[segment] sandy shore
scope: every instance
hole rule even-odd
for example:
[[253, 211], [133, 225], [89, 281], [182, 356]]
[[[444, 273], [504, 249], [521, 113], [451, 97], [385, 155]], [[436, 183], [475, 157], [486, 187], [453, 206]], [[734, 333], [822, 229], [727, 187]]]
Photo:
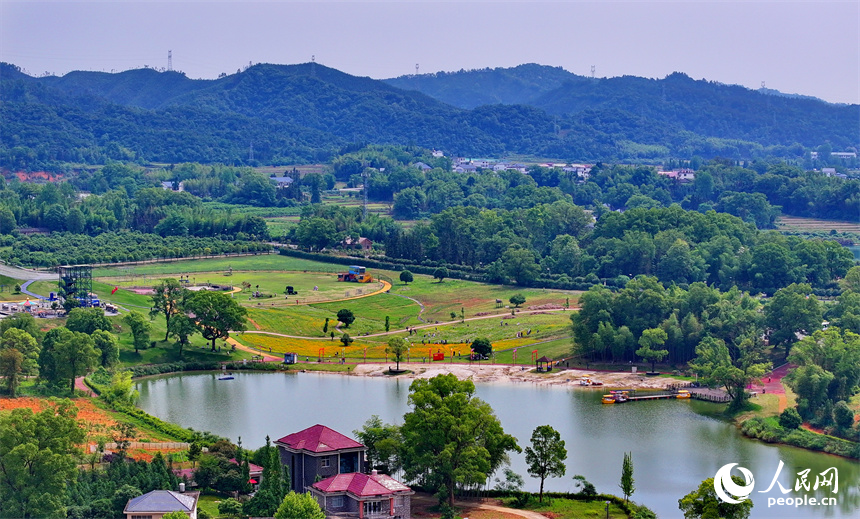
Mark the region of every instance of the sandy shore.
[[[398, 376], [405, 378], [429, 378], [441, 374], [453, 374], [460, 379], [471, 379], [476, 382], [501, 382], [582, 387], [580, 381], [584, 376], [602, 382], [605, 388], [661, 389], [679, 381], [671, 378], [659, 377], [648, 377], [640, 373], [635, 374], [627, 372], [607, 372], [579, 369], [555, 369], [549, 373], [537, 373], [533, 371], [523, 370], [521, 366], [474, 364], [445, 364], [401, 363], [399, 367], [412, 372]], [[352, 372], [356, 375], [365, 376], [383, 376], [389, 366], [380, 364], [357, 364]], [[395, 367], [392, 362], [390, 367]]]

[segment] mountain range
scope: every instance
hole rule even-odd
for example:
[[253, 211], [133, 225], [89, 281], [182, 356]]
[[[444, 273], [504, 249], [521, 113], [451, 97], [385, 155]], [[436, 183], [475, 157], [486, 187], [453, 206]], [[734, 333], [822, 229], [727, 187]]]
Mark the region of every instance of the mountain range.
[[191, 79], [179, 72], [138, 69], [114, 74], [76, 70], [63, 76], [31, 77], [12, 64], [0, 63], [0, 167], [31, 169], [62, 162], [99, 163], [109, 159], [166, 162], [186, 161], [240, 163], [256, 162], [281, 164], [325, 160], [342, 148], [357, 143], [413, 144], [445, 151], [447, 155], [494, 156], [513, 154], [554, 157], [575, 161], [643, 160], [719, 156], [728, 158], [801, 157], [805, 151], [828, 142], [834, 151], [857, 145], [858, 105], [834, 105], [813, 98], [776, 96], [735, 86], [694, 79], [678, 72], [660, 80], [628, 76], [601, 80], [577, 76], [557, 67], [529, 64], [511, 68], [442, 73], [380, 80], [354, 76], [317, 64], [282, 65], [260, 64], [215, 80]]

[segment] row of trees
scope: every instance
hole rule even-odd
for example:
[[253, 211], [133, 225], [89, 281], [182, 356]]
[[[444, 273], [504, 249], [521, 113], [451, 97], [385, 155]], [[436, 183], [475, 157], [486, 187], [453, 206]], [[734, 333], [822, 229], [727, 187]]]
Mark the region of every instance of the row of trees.
[[339, 237], [362, 235], [384, 244], [385, 259], [417, 264], [447, 264], [460, 270], [481, 273], [488, 281], [530, 285], [539, 280], [567, 284], [577, 280], [611, 279], [617, 286], [636, 274], [656, 275], [662, 282], [684, 284], [703, 282], [727, 290], [734, 286], [746, 290], [771, 294], [792, 283], [808, 283], [819, 289], [836, 289], [835, 281], [843, 277], [854, 262], [852, 253], [834, 240], [786, 237], [775, 232], [761, 232], [736, 217], [712, 211], [704, 214], [679, 207], [629, 210], [623, 213], [606, 213], [595, 223], [583, 208], [562, 200], [547, 204], [537, 204], [525, 210], [481, 209], [470, 207], [450, 208], [432, 216], [429, 222], [405, 229], [393, 222], [373, 217], [361, 222], [360, 210], [318, 206], [303, 212], [301, 223], [287, 236], [305, 248], [316, 250], [337, 245]]
[[136, 232], [106, 232], [94, 237], [78, 234], [65, 233], [46, 235], [36, 235], [14, 238], [9, 236], [8, 244], [12, 247], [0, 253], [2, 260], [9, 263], [46, 267], [51, 267], [68, 264], [82, 264], [139, 261], [163, 258], [184, 258], [197, 256], [271, 251], [271, 246], [262, 242], [243, 240], [224, 240], [216, 238], [196, 238], [177, 236], [162, 237], [156, 234], [148, 234]]

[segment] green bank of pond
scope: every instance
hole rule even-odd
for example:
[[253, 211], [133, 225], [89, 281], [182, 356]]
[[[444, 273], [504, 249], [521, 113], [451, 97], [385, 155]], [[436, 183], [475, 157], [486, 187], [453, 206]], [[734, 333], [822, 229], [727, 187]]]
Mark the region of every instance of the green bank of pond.
[[[624, 451], [633, 452], [636, 491], [632, 499], [649, 507], [665, 518], [679, 517], [678, 500], [727, 463], [737, 463], [753, 472], [755, 479], [753, 518], [856, 517], [860, 509], [860, 465], [856, 461], [780, 445], [771, 445], [745, 438], [733, 424], [714, 416], [719, 407], [708, 402], [668, 400], [633, 402], [620, 405], [600, 405], [601, 391], [546, 386], [529, 383], [476, 384], [476, 394], [492, 406], [506, 431], [517, 437], [522, 448], [528, 445], [533, 428], [547, 423], [560, 432], [568, 451], [567, 476], [546, 481], [545, 490], [563, 492], [574, 491], [572, 476], [582, 474], [596, 486], [598, 492], [617, 493]], [[144, 379], [137, 382], [141, 408], [162, 419], [236, 440], [240, 435], [246, 447], [256, 448], [264, 443], [266, 434], [274, 440], [320, 422], [349, 436], [374, 413], [389, 423], [400, 423], [408, 410], [407, 399], [410, 380], [347, 376], [323, 373], [236, 373], [233, 380], [220, 381], [217, 373], [182, 373]], [[836, 495], [827, 489], [793, 491], [798, 472], [808, 469], [810, 482], [814, 483], [816, 475], [832, 467], [838, 470], [839, 484]], [[835, 506], [768, 506], [768, 498], [804, 497], [836, 497]], [[511, 467], [526, 479], [526, 490], [538, 491], [539, 481], [528, 476], [523, 453], [511, 455]], [[765, 493], [781, 461], [785, 463], [777, 481], [791, 492], [784, 495], [776, 485]]]

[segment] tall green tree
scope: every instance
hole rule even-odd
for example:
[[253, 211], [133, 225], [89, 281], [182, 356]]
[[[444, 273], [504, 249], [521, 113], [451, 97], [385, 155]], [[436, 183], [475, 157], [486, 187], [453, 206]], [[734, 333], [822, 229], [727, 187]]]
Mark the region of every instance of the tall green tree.
[[403, 270], [400, 274], [399, 278], [404, 284], [408, 285], [408, 283], [413, 281], [414, 279], [414, 275], [408, 270]]
[[636, 351], [636, 355], [652, 363], [652, 372], [655, 372], [655, 364], [660, 361], [668, 355], [668, 350], [664, 349], [658, 350], [654, 348], [664, 344], [668, 337], [667, 333], [662, 329], [658, 328], [653, 328], [644, 330], [638, 342], [641, 347]]
[[392, 355], [396, 363], [396, 368], [399, 372], [399, 365], [406, 353], [408, 348], [407, 344], [403, 338], [399, 337], [393, 337], [388, 340], [386, 351], [386, 355]]
[[745, 389], [748, 384], [764, 375], [771, 365], [766, 359], [763, 353], [759, 338], [750, 336], [741, 340], [737, 346], [729, 347], [725, 341], [712, 337], [705, 337], [696, 349], [697, 356], [690, 364], [691, 368], [710, 385], [723, 386], [732, 400], [732, 408], [741, 408], [747, 397]]
[[533, 432], [531, 438], [532, 447], [525, 447], [525, 456], [529, 474], [534, 477], [540, 478], [540, 486], [539, 501], [542, 502], [544, 482], [547, 477], [563, 477], [566, 471], [565, 461], [567, 457], [564, 440], [561, 440], [560, 434], [548, 424], [537, 427]]
[[337, 312], [337, 321], [344, 323], [344, 327], [348, 327], [355, 321], [355, 317], [352, 311], [348, 309], [342, 309]]
[[364, 424], [360, 430], [354, 430], [353, 434], [367, 449], [367, 458], [371, 469], [377, 469], [386, 474], [393, 474], [402, 468], [400, 455], [402, 448], [402, 441], [400, 429], [397, 425], [383, 423], [379, 416], [373, 414]]
[[535, 281], [540, 275], [540, 266], [534, 253], [530, 249], [510, 247], [504, 253], [501, 258], [502, 264], [509, 279], [512, 278], [518, 285], [528, 285]]
[[56, 384], [65, 380], [69, 381], [70, 391], [74, 392], [74, 379], [88, 373], [98, 362], [100, 356], [94, 347], [94, 342], [91, 336], [80, 332], [73, 332], [65, 328], [55, 328], [46, 334], [40, 354], [40, 379]]
[[818, 331], [801, 341], [793, 349], [788, 361], [798, 366], [786, 378], [787, 385], [797, 394], [798, 411], [803, 418], [824, 426], [829, 425], [832, 420], [832, 408], [840, 401], [849, 400], [854, 393], [854, 388], [860, 385], [860, 335], [852, 332], [832, 327], [825, 331]]
[[131, 330], [133, 338], [135, 353], [138, 353], [140, 349], [146, 349], [150, 343], [150, 334], [152, 327], [151, 323], [139, 312], [133, 310], [123, 317], [123, 322], [127, 324]]
[[459, 381], [452, 373], [427, 379], [415, 380], [410, 387], [409, 404], [413, 409], [404, 416], [404, 423], [401, 430], [403, 436], [405, 473], [408, 480], [417, 480], [436, 492], [438, 498], [452, 507], [456, 487], [483, 484], [490, 475], [499, 468], [510, 451], [520, 451], [515, 438], [504, 432], [499, 421], [488, 404], [474, 396], [475, 386], [471, 380]]
[[167, 331], [164, 340], [167, 341], [170, 333], [170, 322], [172, 317], [180, 312], [181, 305], [186, 289], [184, 289], [177, 279], [170, 278], [160, 282], [155, 286], [153, 295], [151, 297], [151, 304], [150, 317], [160, 314], [164, 315], [166, 322]]
[[20, 383], [20, 376], [23, 370], [22, 367], [24, 358], [20, 351], [14, 348], [6, 348], [0, 351], [0, 376], [5, 378], [7, 392], [12, 398], [16, 397], [17, 390]]
[[74, 308], [69, 312], [65, 327], [72, 331], [90, 334], [94, 333], [96, 330], [111, 331], [113, 327], [101, 308]]
[[30, 518], [65, 517], [67, 481], [73, 479], [76, 472], [76, 446], [84, 442], [84, 429], [80, 427], [76, 418], [77, 410], [69, 400], [60, 400], [48, 406], [38, 414], [26, 408], [0, 413], [0, 475], [0, 517]]
[[625, 497], [625, 503], [628, 499], [635, 491], [635, 488], [633, 474], [633, 470], [632, 453], [625, 451], [622, 466], [622, 473], [619, 486]]
[[770, 331], [771, 343], [784, 348], [785, 358], [789, 356], [791, 348], [797, 341], [797, 334], [809, 335], [821, 328], [823, 309], [809, 284], [792, 284], [777, 291], [764, 306], [765, 325]]
[[101, 365], [107, 369], [119, 363], [119, 349], [116, 338], [112, 333], [101, 330], [96, 330], [91, 336], [94, 342], [94, 347], [99, 351]]
[[471, 349], [477, 354], [483, 356], [489, 356], [492, 352], [492, 345], [491, 341], [487, 338], [479, 337], [474, 340], [471, 345]]
[[188, 344], [189, 338], [198, 331], [197, 325], [193, 320], [183, 313], [175, 314], [171, 319], [168, 329], [168, 335], [175, 337], [179, 346], [179, 357], [181, 360], [183, 353], [183, 347]]
[[24, 330], [16, 328], [10, 328], [5, 331], [0, 339], [0, 351], [8, 349], [16, 349], [22, 356], [21, 372], [25, 375], [37, 375], [39, 371], [38, 360], [40, 351], [40, 347], [34, 337]]
[[193, 318], [205, 339], [211, 341], [211, 350], [216, 351], [215, 341], [219, 338], [229, 338], [229, 331], [244, 331], [246, 327], [246, 320], [247, 310], [228, 295], [209, 291], [200, 291], [188, 298], [185, 304], [185, 310], [194, 314]]

